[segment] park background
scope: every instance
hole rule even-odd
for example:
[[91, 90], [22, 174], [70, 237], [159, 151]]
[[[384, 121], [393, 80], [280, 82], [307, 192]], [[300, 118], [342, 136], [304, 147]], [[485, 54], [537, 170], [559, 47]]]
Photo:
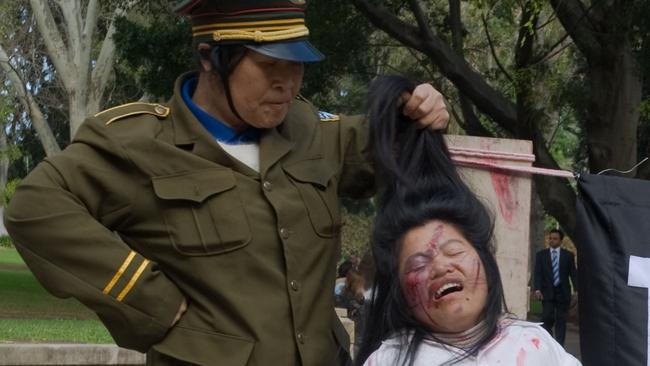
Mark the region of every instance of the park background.
[[[445, 95], [452, 117], [449, 133], [532, 140], [538, 167], [596, 173], [609, 168], [626, 170], [650, 154], [650, 96], [647, 76], [650, 72], [650, 3], [643, 0], [501, 0], [381, 0], [311, 0], [307, 12], [312, 42], [328, 57], [324, 62], [307, 66], [302, 94], [325, 112], [352, 114], [364, 112], [367, 84], [379, 74], [401, 74], [419, 82], [430, 82]], [[42, 159], [64, 149], [85, 117], [107, 108], [136, 100], [162, 102], [170, 96], [175, 77], [194, 67], [188, 23], [170, 13], [175, 1], [91, 0], [4, 0], [0, 1], [0, 143], [0, 183], [2, 208], [9, 202], [17, 184]], [[37, 284], [4, 236], [0, 250], [0, 342], [33, 341], [110, 342], [110, 338], [94, 316], [74, 300], [54, 300]], [[568, 234], [567, 247], [575, 227], [575, 182], [570, 179], [534, 176], [531, 209], [530, 253], [544, 247], [544, 230], [561, 226]], [[343, 258], [366, 252], [374, 207], [373, 201], [344, 201]], [[627, 175], [641, 179], [650, 179], [650, 163]]]

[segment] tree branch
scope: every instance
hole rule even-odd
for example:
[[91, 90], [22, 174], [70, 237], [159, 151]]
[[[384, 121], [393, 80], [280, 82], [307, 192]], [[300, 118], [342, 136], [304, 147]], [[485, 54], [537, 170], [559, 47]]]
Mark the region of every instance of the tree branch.
[[515, 105], [489, 85], [476, 71], [471, 68], [464, 58], [455, 53], [444, 41], [434, 35], [428, 40], [423, 39], [419, 34], [418, 29], [402, 21], [391, 12], [383, 8], [372, 5], [370, 0], [352, 0], [356, 8], [365, 15], [374, 25], [383, 30], [403, 44], [416, 49], [424, 53], [438, 65], [442, 74], [455, 84], [459, 91], [471, 99], [478, 109], [491, 118], [500, 123], [503, 128], [511, 133], [515, 131], [517, 123], [517, 115]]
[[[463, 127], [467, 134], [475, 136], [492, 136], [492, 134], [484, 128], [476, 114], [473, 106], [471, 102], [463, 93], [459, 91], [459, 101], [465, 122]], [[452, 47], [458, 54], [464, 56], [464, 48], [463, 31], [460, 0], [449, 0], [449, 19], [452, 36]], [[454, 109], [451, 110], [456, 113]]]
[[511, 83], [514, 83], [514, 81], [507, 71], [501, 63], [496, 53], [491, 36], [490, 35], [487, 23], [487, 21], [484, 15], [482, 13], [481, 17], [485, 32], [491, 52], [492, 55], [497, 65]]
[[597, 31], [590, 22], [589, 11], [580, 0], [549, 0], [560, 21], [577, 46], [586, 57], [588, 59], [597, 59], [602, 50], [603, 46], [598, 36]]
[[99, 11], [98, 0], [90, 0], [87, 6], [86, 12], [85, 23], [83, 33], [85, 37], [90, 39], [90, 42], [92, 42], [92, 36], [88, 36], [94, 34], [96, 28]]
[[534, 57], [532, 62], [530, 63], [532, 64], [536, 64], [554, 56], [563, 50], [569, 46], [565, 45], [560, 48], [557, 52], [554, 51], [556, 47], [557, 47], [563, 43], [569, 36], [569, 35], [570, 34], [566, 33], [562, 37], [545, 52]]
[[557, 16], [554, 12], [545, 22], [540, 25], [535, 27], [535, 31], [541, 30], [554, 21], [557, 17]]
[[[570, 237], [574, 237], [575, 223], [575, 207], [577, 196], [568, 179], [539, 175], [534, 175], [535, 185], [546, 211], [552, 214], [558, 221], [562, 223], [565, 230]], [[537, 133], [533, 139], [533, 147], [536, 161], [533, 165], [553, 169], [561, 169], [551, 155], [549, 150], [546, 148], [543, 137]]]
[[[117, 7], [113, 12], [109, 26], [103, 40], [102, 45], [95, 67], [92, 72], [91, 79], [92, 86], [87, 111], [88, 115], [96, 113], [100, 110], [106, 87], [110, 79], [114, 64], [116, 47], [113, 38], [116, 31], [115, 20], [119, 17], [124, 15], [131, 7], [138, 2], [135, 0], [131, 0], [122, 7]], [[91, 0], [92, 5], [97, 8], [98, 0]], [[89, 6], [88, 16], [91, 16], [90, 4]], [[95, 19], [97, 19], [97, 12], [95, 12]]]
[[48, 54], [58, 72], [63, 76], [61, 79], [65, 88], [70, 93], [73, 89], [73, 85], [70, 83], [74, 70], [68, 48], [64, 42], [46, 0], [30, 0], [30, 4], [45, 44], [49, 51]]
[[418, 0], [407, 0], [413, 13], [421, 33], [425, 39], [430, 40], [435, 37], [428, 24], [423, 7]]
[[2, 44], [0, 44], [0, 67], [5, 72], [16, 95], [26, 111], [29, 115], [33, 126], [43, 146], [47, 156], [51, 156], [61, 150], [57, 143], [56, 139], [41, 110], [31, 94], [27, 90], [23, 81], [11, 64], [10, 60]]

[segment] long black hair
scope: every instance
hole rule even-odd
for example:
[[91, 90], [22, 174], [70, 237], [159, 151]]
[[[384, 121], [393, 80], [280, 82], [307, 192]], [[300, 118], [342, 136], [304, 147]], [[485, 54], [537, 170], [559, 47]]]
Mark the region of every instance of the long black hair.
[[375, 219], [372, 248], [377, 270], [374, 287], [374, 293], [367, 319], [367, 326], [356, 360], [356, 365], [361, 365], [371, 353], [379, 347], [382, 340], [402, 332], [412, 332], [413, 337], [399, 337], [404, 342], [399, 360], [403, 360], [402, 365], [413, 364], [415, 354], [422, 341], [433, 337], [431, 330], [419, 322], [410, 311], [400, 285], [398, 270], [398, 260], [403, 238], [408, 231], [421, 226], [432, 220], [439, 220], [454, 226], [476, 250], [485, 269], [488, 286], [488, 293], [483, 316], [487, 332], [456, 361], [477, 353], [479, 349], [496, 335], [499, 317], [506, 311], [502, 285], [492, 245], [493, 220], [488, 210], [462, 180], [453, 163], [441, 132], [420, 128], [416, 123], [402, 114], [402, 93], [413, 91], [414, 85], [402, 77], [382, 77], [371, 85], [369, 96], [369, 109], [371, 150], [378, 180], [377, 215]]

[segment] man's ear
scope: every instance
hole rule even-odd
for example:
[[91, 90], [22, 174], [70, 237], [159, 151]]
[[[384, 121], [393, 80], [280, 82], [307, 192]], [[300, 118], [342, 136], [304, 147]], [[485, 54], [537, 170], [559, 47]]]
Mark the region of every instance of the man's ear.
[[212, 48], [209, 44], [205, 43], [201, 43], [197, 46], [198, 48], [198, 52], [200, 56], [200, 61], [203, 71], [207, 72], [212, 71], [213, 67], [211, 58], [211, 54]]

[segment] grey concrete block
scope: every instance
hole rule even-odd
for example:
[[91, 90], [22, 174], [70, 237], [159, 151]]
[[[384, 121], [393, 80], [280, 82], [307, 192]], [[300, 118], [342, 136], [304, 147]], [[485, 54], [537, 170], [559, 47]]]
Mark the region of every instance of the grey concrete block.
[[115, 345], [58, 344], [57, 344], [0, 344], [0, 365], [4, 366], [33, 365], [76, 365], [80, 366], [103, 365], [121, 365], [125, 366], [145, 364], [145, 355], [141, 353], [120, 348]]

